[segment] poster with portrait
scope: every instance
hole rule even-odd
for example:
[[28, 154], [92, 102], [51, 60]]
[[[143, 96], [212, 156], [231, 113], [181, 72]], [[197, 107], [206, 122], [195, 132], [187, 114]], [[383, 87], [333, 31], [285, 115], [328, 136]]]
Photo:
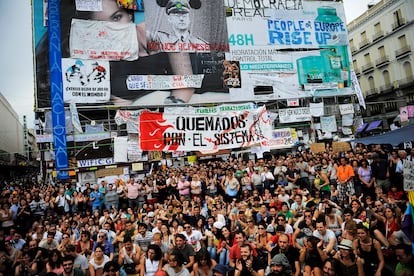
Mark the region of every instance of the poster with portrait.
[[[109, 97], [105, 100], [91, 97], [85, 98], [71, 99], [74, 103], [91, 104], [99, 104], [123, 106], [161, 106], [169, 104], [184, 103], [194, 104], [214, 102], [226, 102], [230, 100], [227, 87], [223, 85], [223, 62], [225, 58], [224, 52], [218, 51], [183, 53], [150, 52], [147, 48], [146, 40], [147, 30], [144, 20], [147, 16], [146, 12], [123, 8], [114, 0], [92, 1], [78, 11], [74, 0], [61, 0], [59, 4], [61, 29], [60, 46], [62, 59], [75, 58], [84, 64], [90, 61], [110, 61], [106, 76], [109, 81]], [[33, 0], [36, 79], [36, 108], [51, 108], [49, 65], [49, 50], [47, 28], [43, 23], [45, 16], [44, 10], [48, 5], [41, 0]], [[210, 9], [210, 1], [198, 10], [197, 18], [216, 18], [213, 23], [224, 32], [220, 32], [212, 27], [209, 33], [220, 34], [220, 39], [215, 38], [212, 34], [211, 41], [227, 41], [226, 24], [221, 24], [217, 14], [210, 16], [212, 11], [217, 11], [221, 8]], [[128, 58], [129, 54], [126, 49], [138, 43], [138, 53], [134, 53], [132, 58]], [[171, 95], [185, 94], [185, 98], [177, 96], [171, 101]], [[108, 47], [108, 40], [114, 47]], [[150, 5], [157, 5], [154, 0]], [[71, 40], [73, 46], [71, 51], [70, 44]], [[61, 67], [62, 72], [68, 69]], [[200, 16], [200, 12], [208, 14]], [[99, 37], [99, 41], [91, 37]], [[223, 14], [222, 21], [226, 21]], [[75, 26], [72, 31], [72, 22]], [[125, 30], [127, 25], [127, 37]], [[204, 30], [209, 29], [204, 26]], [[111, 36], [109, 40], [105, 38]]]
[[161, 1], [145, 0], [145, 21], [147, 28], [147, 47], [149, 52], [199, 52], [228, 51], [229, 49], [227, 30], [224, 5], [222, 0], [211, 0], [207, 1], [197, 0], [177, 0]]

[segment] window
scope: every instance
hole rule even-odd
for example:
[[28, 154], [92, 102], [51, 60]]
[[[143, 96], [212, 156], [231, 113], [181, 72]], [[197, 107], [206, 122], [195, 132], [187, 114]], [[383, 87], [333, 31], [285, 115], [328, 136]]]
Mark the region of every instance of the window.
[[377, 22], [374, 26], [374, 29], [376, 34], [381, 32], [381, 26], [379, 21], [378, 24]]
[[386, 70], [384, 71], [383, 72], [384, 83], [386, 86], [390, 86], [391, 84], [390, 75], [388, 71]]
[[413, 74], [410, 62], [406, 62], [403, 65], [403, 69], [405, 74], [405, 78], [408, 79], [406, 80], [413, 79]]
[[385, 48], [386, 47], [382, 46], [378, 48], [378, 50], [380, 58], [382, 58], [386, 56], [385, 52]]
[[400, 45], [400, 49], [401, 48], [407, 47], [407, 40], [405, 35], [403, 35], [398, 38], [398, 40]]

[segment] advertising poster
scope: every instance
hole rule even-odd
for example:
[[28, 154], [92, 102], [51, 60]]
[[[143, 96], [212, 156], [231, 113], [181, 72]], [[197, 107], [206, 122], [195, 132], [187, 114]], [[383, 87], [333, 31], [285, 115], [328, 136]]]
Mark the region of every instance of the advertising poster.
[[[199, 9], [194, 9], [194, 13], [191, 17], [194, 23], [189, 31], [209, 40], [210, 50], [206, 51], [188, 51], [170, 52], [149, 50], [147, 43], [152, 31], [161, 30], [162, 26], [171, 27], [167, 20], [162, 24], [158, 24], [166, 17], [166, 8], [157, 7], [156, 1], [149, 1], [149, 6], [155, 6], [150, 12], [158, 12], [159, 16], [153, 16], [142, 9], [125, 9], [114, 0], [92, 1], [80, 7], [83, 10], [77, 10], [74, 0], [61, 0], [60, 4], [61, 18], [60, 22], [61, 34], [61, 49], [62, 58], [76, 58], [87, 64], [87, 59], [100, 62], [109, 59], [109, 67], [106, 77], [110, 80], [109, 97], [104, 103], [99, 99], [90, 97], [85, 103], [85, 97], [74, 103], [115, 105], [120, 106], [153, 106], [174, 105], [182, 103], [192, 103], [226, 102], [230, 100], [227, 87], [223, 83], [225, 52], [228, 48], [225, 13], [223, 2], [219, 0], [209, 1], [204, 1]], [[44, 25], [44, 11], [48, 5], [41, 0], [34, 0], [33, 4], [36, 75], [36, 108], [47, 108], [51, 106], [48, 54], [49, 50], [48, 44], [47, 29]], [[151, 31], [146, 19], [152, 20], [158, 18], [160, 22], [151, 22], [157, 25]]]
[[149, 52], [201, 52], [220, 51], [224, 52], [229, 50], [227, 30], [225, 19], [223, 0], [211, 0], [207, 1], [199, 0], [162, 1], [144, 0], [145, 12], [145, 21], [147, 28], [147, 47]]
[[153, 151], [157, 150], [162, 151], [199, 151], [229, 149], [233, 148], [244, 147], [265, 143], [271, 134], [271, 122], [268, 117], [264, 106], [254, 110], [248, 110], [239, 109], [236, 105], [233, 112], [227, 108], [214, 110], [208, 109], [193, 109], [198, 113], [164, 113], [145, 111], [140, 114], [140, 145], [142, 150]]
[[[351, 65], [345, 19], [342, 3], [314, 1], [236, 1], [226, 0], [224, 5], [228, 6], [227, 23], [229, 35], [230, 53], [226, 53], [226, 59], [240, 60], [241, 76], [243, 80], [243, 97], [264, 100], [281, 99], [310, 96], [327, 96], [352, 94], [350, 74]], [[231, 88], [232, 99], [238, 98], [242, 91]]]
[[[85, 98], [71, 99], [83, 104], [98, 104], [141, 107], [186, 104], [221, 103], [247, 101], [262, 101], [300, 99], [305, 97], [347, 95], [354, 94], [351, 85], [351, 66], [343, 3], [328, 1], [284, 1], [279, 0], [247, 1], [219, 0], [202, 1], [198, 0], [132, 1], [103, 0], [87, 1], [60, 0], [61, 50], [62, 58], [73, 58], [81, 60], [108, 61], [109, 99], [104, 100], [92, 97], [85, 102]], [[48, 50], [45, 12], [47, 3], [42, 0], [33, 0], [34, 35], [36, 58], [36, 108], [47, 108], [51, 106], [49, 75]]]

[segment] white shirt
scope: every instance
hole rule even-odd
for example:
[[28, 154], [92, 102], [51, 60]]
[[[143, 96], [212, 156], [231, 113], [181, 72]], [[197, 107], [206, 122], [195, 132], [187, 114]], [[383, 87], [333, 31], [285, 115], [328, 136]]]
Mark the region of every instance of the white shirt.
[[195, 252], [197, 252], [201, 249], [201, 245], [200, 241], [202, 238], [203, 237], [201, 232], [197, 230], [192, 230], [191, 234], [189, 236], [186, 231], [182, 232], [182, 234], [186, 237], [187, 241], [187, 243], [193, 246]]

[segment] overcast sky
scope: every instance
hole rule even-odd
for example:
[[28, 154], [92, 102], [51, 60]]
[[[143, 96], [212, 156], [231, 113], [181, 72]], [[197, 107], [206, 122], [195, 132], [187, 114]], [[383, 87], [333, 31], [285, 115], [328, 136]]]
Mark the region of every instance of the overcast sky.
[[[33, 109], [34, 105], [34, 86], [33, 67], [32, 46], [31, 23], [31, 8], [30, 4], [31, 0], [0, 0], [0, 36], [3, 40], [0, 44], [0, 58], [1, 62], [0, 71], [0, 91], [19, 115], [20, 122], [23, 122], [23, 115], [26, 115], [29, 129], [33, 127], [34, 117]], [[367, 10], [367, 4], [374, 0], [344, 0], [344, 5], [348, 23]]]

